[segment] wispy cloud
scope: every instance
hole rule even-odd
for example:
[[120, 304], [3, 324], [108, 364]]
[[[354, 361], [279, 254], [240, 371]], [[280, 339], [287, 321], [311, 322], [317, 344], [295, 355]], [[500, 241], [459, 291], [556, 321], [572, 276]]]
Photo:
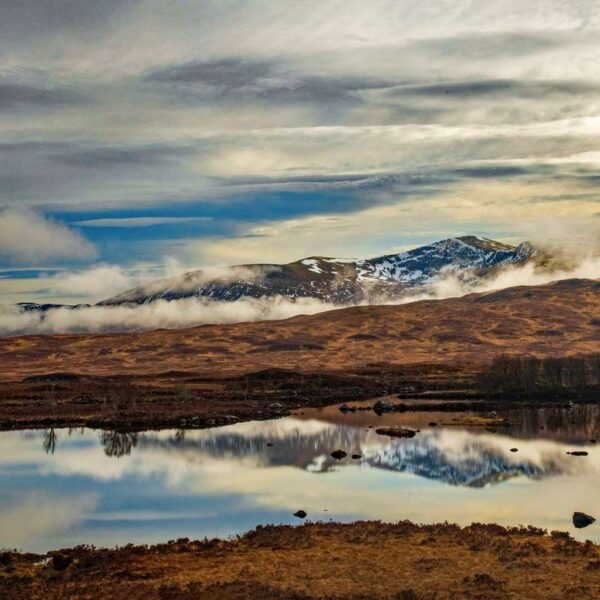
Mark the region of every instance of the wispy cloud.
[[[0, 208], [34, 207], [69, 229], [64, 239], [80, 239], [69, 257], [65, 240], [45, 252], [56, 260], [93, 257], [92, 244], [103, 262], [127, 265], [147, 251], [146, 261], [177, 251], [180, 258], [229, 262], [247, 254], [258, 260], [277, 261], [302, 255], [317, 243], [324, 253], [366, 255], [454, 234], [482, 232], [515, 239], [524, 222], [558, 207], [556, 189], [562, 189], [573, 211], [590, 217], [599, 211], [595, 189], [600, 153], [600, 16], [593, 3], [579, 1], [544, 4], [511, 0], [488, 3], [457, 0], [443, 10], [429, 2], [337, 0], [166, 3], [155, 0], [57, 0], [52, 2], [0, 0]], [[15, 239], [12, 251], [3, 240], [0, 261], [28, 261], [26, 245]], [[346, 235], [367, 208], [387, 221], [369, 222], [365, 235]], [[323, 239], [317, 234], [334, 214], [340, 218]], [[511, 223], [501, 196], [520, 219]], [[299, 218], [302, 222], [289, 239], [282, 237]], [[83, 226], [89, 243], [76, 231]]]
[[129, 217], [127, 218], [103, 218], [78, 221], [75, 224], [81, 227], [112, 227], [123, 228], [150, 227], [158, 225], [192, 223], [203, 221], [210, 221], [211, 217]]

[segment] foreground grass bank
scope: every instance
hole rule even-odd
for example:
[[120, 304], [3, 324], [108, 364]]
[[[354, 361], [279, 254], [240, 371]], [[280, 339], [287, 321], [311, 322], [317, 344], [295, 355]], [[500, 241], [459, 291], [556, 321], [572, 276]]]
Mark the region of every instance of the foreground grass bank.
[[600, 547], [594, 544], [576, 542], [565, 533], [548, 533], [532, 528], [505, 528], [495, 525], [474, 525], [464, 528], [448, 524], [421, 526], [406, 522], [387, 524], [376, 522], [357, 522], [352, 524], [318, 523], [297, 527], [283, 526], [259, 528], [234, 540], [191, 541], [183, 540], [155, 546], [130, 546], [113, 550], [79, 548], [51, 553], [46, 556], [5, 552], [0, 555], [0, 596], [4, 598], [122, 598], [165, 599], [170, 598], [237, 599], [390, 598], [402, 599], [497, 598], [600, 598]]

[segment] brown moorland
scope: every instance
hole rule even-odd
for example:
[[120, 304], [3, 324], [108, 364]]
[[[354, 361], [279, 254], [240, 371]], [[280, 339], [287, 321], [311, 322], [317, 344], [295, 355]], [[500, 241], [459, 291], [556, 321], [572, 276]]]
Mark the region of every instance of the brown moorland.
[[261, 527], [235, 540], [178, 541], [151, 547], [129, 546], [113, 550], [82, 548], [52, 552], [47, 557], [6, 552], [0, 554], [0, 597], [7, 599], [93, 598], [98, 599], [126, 598], [134, 600], [203, 598], [209, 600], [277, 599], [306, 600], [317, 598], [435, 600], [467, 598], [495, 599], [516, 598], [538, 599], [555, 598], [591, 599], [600, 597], [600, 546], [574, 541], [568, 534], [555, 532], [550, 535], [534, 528], [505, 528], [495, 525], [474, 525], [464, 528], [448, 524], [421, 526], [409, 523], [356, 522], [351, 524], [319, 523], [300, 526]]
[[58, 372], [106, 376], [121, 374], [140, 376], [179, 371], [229, 377], [269, 368], [296, 369], [305, 372], [328, 371], [359, 371], [366, 365], [377, 363], [399, 364], [440, 363], [482, 363], [503, 352], [555, 356], [597, 352], [600, 341], [600, 282], [593, 280], [567, 280], [540, 286], [511, 288], [490, 293], [468, 295], [462, 298], [418, 302], [401, 305], [360, 306], [282, 320], [203, 326], [185, 329], [142, 332], [68, 335], [33, 335], [0, 339], [1, 381], [20, 380], [30, 375]]
[[[237, 419], [275, 416], [286, 409], [378, 395], [426, 385], [432, 388], [469, 388], [475, 375], [499, 353], [530, 354], [542, 357], [597, 353], [600, 346], [600, 281], [579, 279], [529, 287], [518, 287], [453, 299], [417, 302], [403, 305], [361, 306], [283, 320], [203, 326], [186, 329], [122, 333], [51, 335], [32, 335], [0, 339], [0, 394], [4, 426], [15, 426], [8, 421], [17, 415], [20, 425], [35, 425], [31, 419], [45, 419], [45, 424], [88, 424], [93, 416], [95, 426], [112, 425], [125, 413], [139, 423], [153, 416], [156, 426], [195, 414], [200, 425], [230, 422]], [[108, 386], [109, 393], [102, 392], [102, 385]]]

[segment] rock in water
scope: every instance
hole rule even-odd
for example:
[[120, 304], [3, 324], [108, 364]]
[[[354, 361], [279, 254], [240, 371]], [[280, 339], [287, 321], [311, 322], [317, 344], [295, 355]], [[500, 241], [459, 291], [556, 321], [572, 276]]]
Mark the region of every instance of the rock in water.
[[363, 457], [359, 454], [353, 454], [352, 457], [352, 459], [357, 460], [361, 459]]
[[373, 411], [378, 415], [384, 414], [385, 413], [392, 412], [393, 408], [393, 407], [390, 403], [379, 400], [379, 401], [374, 404], [372, 408]]
[[510, 451], [514, 453], [514, 452], [518, 452], [518, 449], [516, 448], [511, 448]]
[[300, 510], [294, 513], [295, 518], [296, 517], [303, 519], [307, 516], [307, 514], [304, 510]]
[[338, 449], [331, 453], [332, 457], [337, 460], [341, 460], [347, 456], [347, 453], [340, 449]]
[[580, 512], [574, 512], [572, 517], [574, 528], [584, 528], [594, 523], [596, 519], [584, 513]]
[[392, 437], [411, 438], [415, 436], [417, 432], [414, 430], [409, 429], [400, 427], [384, 427], [376, 429], [376, 433], [380, 435], [384, 435]]
[[571, 452], [567, 452], [567, 454], [574, 456], [588, 456], [588, 452], [586, 451], [573, 451]]

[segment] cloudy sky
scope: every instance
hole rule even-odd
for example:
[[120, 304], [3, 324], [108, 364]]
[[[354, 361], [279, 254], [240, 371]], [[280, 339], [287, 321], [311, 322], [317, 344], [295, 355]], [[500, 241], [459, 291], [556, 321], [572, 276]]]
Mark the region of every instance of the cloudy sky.
[[597, 238], [600, 207], [600, 13], [596, 0], [301, 0], [0, 0], [0, 303], [30, 300], [90, 301], [105, 297], [150, 277], [208, 265], [286, 261], [309, 255], [368, 256], [468, 232], [509, 241], [570, 237], [587, 243]]

